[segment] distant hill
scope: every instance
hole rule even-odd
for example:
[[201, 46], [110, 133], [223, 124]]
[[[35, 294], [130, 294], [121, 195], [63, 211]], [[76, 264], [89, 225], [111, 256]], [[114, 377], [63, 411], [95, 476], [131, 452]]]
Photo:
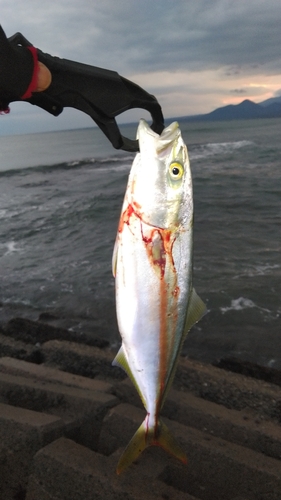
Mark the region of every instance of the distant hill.
[[270, 98], [258, 104], [260, 105], [264, 107], [265, 107], [272, 104], [279, 103], [281, 104], [281, 96], [278, 97]]
[[215, 109], [215, 110], [207, 114], [196, 115], [192, 116], [181, 117], [178, 121], [213, 121], [236, 120], [246, 119], [263, 118], [272, 118], [281, 117], [281, 97], [268, 99], [258, 104], [252, 101], [247, 99], [236, 105], [229, 105]]

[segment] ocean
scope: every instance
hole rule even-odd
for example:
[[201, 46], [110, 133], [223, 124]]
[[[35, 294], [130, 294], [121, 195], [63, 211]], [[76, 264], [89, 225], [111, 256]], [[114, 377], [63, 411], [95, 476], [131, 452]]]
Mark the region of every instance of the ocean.
[[[68, 328], [79, 336], [83, 332], [108, 339], [115, 348], [120, 342], [115, 316], [114, 283], [111, 271], [111, 259], [118, 221], [128, 176], [134, 155], [114, 150], [98, 128], [6, 137], [0, 137], [0, 325], [15, 317], [23, 317], [36, 320], [43, 313], [48, 313], [51, 324]], [[210, 363], [226, 357], [233, 357], [280, 369], [281, 361], [281, 119], [262, 119], [229, 122], [180, 123], [183, 136], [189, 150], [194, 188], [195, 215], [194, 230], [194, 288], [207, 305], [208, 313], [190, 332], [184, 344], [183, 355]], [[124, 135], [135, 138], [136, 125], [122, 126]]]

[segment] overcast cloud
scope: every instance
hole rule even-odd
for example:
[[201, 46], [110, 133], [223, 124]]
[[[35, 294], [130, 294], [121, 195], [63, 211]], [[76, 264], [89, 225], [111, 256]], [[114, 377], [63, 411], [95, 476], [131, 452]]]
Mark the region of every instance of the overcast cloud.
[[[187, 115], [208, 112], [217, 107], [231, 103], [237, 103], [246, 98], [259, 102], [280, 93], [281, 43], [280, 25], [281, 15], [281, 0], [102, 0], [60, 0], [44, 2], [37, 0], [0, 0], [1, 23], [8, 37], [19, 31], [36, 46], [48, 53], [98, 66], [116, 70], [122, 75], [134, 81], [156, 96], [161, 104], [166, 118], [178, 115]], [[57, 119], [40, 110], [23, 103], [13, 104], [10, 116], [0, 118], [0, 135], [5, 133], [65, 128], [91, 125], [91, 120], [77, 111], [67, 110]]]

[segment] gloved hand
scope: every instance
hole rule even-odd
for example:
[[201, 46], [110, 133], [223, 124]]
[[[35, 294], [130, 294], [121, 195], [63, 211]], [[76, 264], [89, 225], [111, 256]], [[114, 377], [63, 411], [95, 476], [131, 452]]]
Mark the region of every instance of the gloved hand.
[[32, 92], [43, 91], [49, 87], [52, 79], [49, 69], [42, 63], [38, 61], [36, 51], [29, 47], [25, 47], [18, 45], [15, 46], [10, 44], [1, 26], [0, 27], [0, 112], [9, 112], [8, 104], [14, 100], [24, 99], [32, 96]]
[[[0, 43], [4, 48], [0, 56], [1, 66], [3, 57], [5, 70], [11, 83], [8, 88], [6, 83], [0, 81], [0, 103], [5, 110], [10, 102], [24, 99], [34, 105], [38, 106], [57, 117], [62, 112], [65, 106], [75, 108], [89, 115], [101, 129], [115, 148], [133, 152], [138, 150], [138, 141], [129, 139], [121, 135], [115, 117], [128, 109], [137, 108], [143, 108], [150, 112], [152, 119], [151, 129], [160, 134], [164, 128], [164, 120], [161, 108], [155, 97], [150, 94], [134, 83], [120, 76], [117, 72], [51, 56], [37, 49], [18, 32], [7, 40], [2, 29]], [[40, 73], [40, 68], [43, 81], [41, 86]]]

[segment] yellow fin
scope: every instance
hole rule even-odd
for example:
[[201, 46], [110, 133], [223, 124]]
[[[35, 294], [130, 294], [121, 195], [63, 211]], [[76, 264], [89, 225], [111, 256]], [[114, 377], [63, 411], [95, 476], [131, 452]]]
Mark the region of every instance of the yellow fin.
[[179, 460], [185, 464], [187, 464], [187, 458], [185, 453], [179, 445], [176, 440], [170, 432], [167, 426], [163, 422], [159, 421], [158, 424], [158, 429], [156, 442], [153, 442], [153, 444], [160, 446], [166, 451]]
[[127, 467], [133, 463], [147, 446], [146, 440], [146, 436], [145, 419], [125, 449], [118, 463], [116, 471], [118, 475], [123, 472]]
[[130, 368], [124, 352], [123, 346], [121, 346], [117, 354], [112, 363], [113, 366], [118, 366], [122, 368], [132, 380], [133, 382], [134, 380], [134, 378]]
[[146, 418], [136, 432], [124, 451], [118, 463], [116, 472], [119, 474], [123, 472], [127, 467], [131, 465], [146, 448], [153, 445], [162, 447], [166, 451], [185, 464], [187, 464], [187, 459], [185, 454], [169, 431], [166, 425], [159, 421], [158, 422], [156, 432], [155, 429], [151, 429], [147, 430], [147, 420]]
[[185, 324], [184, 331], [186, 335], [191, 328], [191, 327], [201, 319], [204, 314], [206, 314], [207, 310], [206, 306], [197, 294], [195, 290], [193, 288], [192, 290], [188, 308]]
[[139, 387], [132, 372], [124, 352], [123, 346], [122, 345], [112, 363], [113, 366], [118, 366], [122, 368], [126, 373], [133, 383], [141, 399], [143, 404], [146, 409], [146, 403], [141, 392]]

